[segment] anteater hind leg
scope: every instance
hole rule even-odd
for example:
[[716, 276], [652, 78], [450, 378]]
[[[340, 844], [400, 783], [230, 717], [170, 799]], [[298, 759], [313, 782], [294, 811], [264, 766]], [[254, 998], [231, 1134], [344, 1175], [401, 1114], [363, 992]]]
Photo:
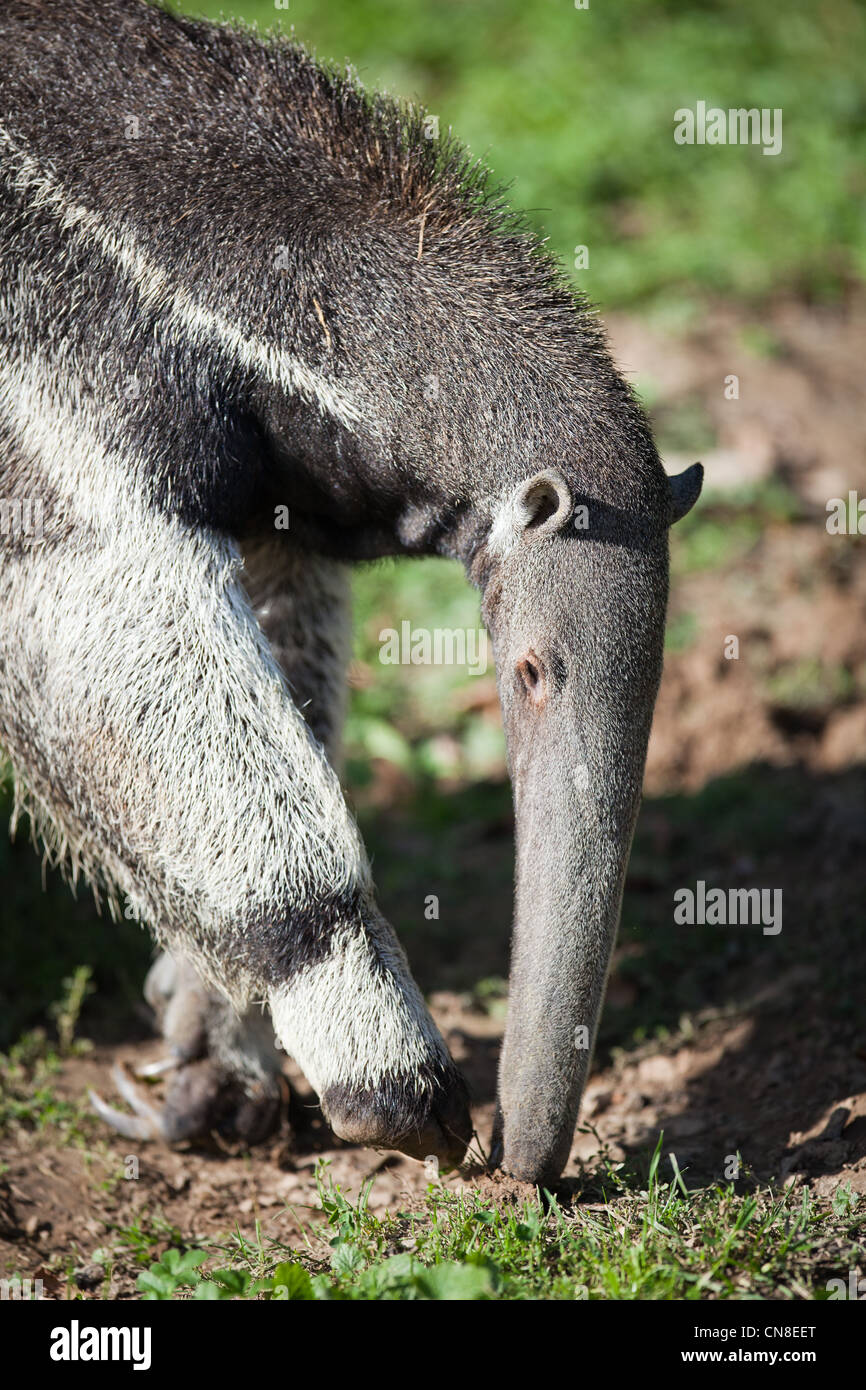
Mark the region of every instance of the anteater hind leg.
[[131, 1140], [161, 1139], [169, 1143], [193, 1139], [216, 1130], [227, 1139], [254, 1144], [271, 1134], [279, 1117], [281, 1095], [279, 1054], [274, 1045], [273, 1029], [260, 1008], [237, 1013], [226, 1000], [205, 985], [187, 957], [162, 952], [148, 973], [143, 992], [155, 1015], [166, 1045], [166, 1057], [138, 1071], [140, 1078], [167, 1073], [164, 1103], [157, 1107], [119, 1066], [112, 1070], [117, 1089], [133, 1110], [131, 1115], [116, 1110], [91, 1091], [91, 1101], [100, 1117]]
[[[216, 1129], [227, 1138], [256, 1143], [269, 1135], [280, 1117], [280, 1057], [268, 1017], [255, 1008], [239, 1016], [228, 1002], [203, 981], [188, 958], [165, 951], [158, 956], [145, 981], [144, 992], [166, 1044], [166, 1057], [138, 1073], [142, 1076], [168, 1073], [164, 1104], [157, 1109], [118, 1067], [114, 1069], [114, 1082], [134, 1114], [118, 1112], [92, 1093], [93, 1104], [103, 1119], [131, 1139], [160, 1138], [171, 1143], [197, 1137]], [[252, 538], [244, 548], [244, 584], [260, 625], [306, 719], [333, 764], [337, 764], [346, 693], [345, 673], [350, 640], [348, 579], [343, 565], [297, 553], [286, 540], [268, 536]]]

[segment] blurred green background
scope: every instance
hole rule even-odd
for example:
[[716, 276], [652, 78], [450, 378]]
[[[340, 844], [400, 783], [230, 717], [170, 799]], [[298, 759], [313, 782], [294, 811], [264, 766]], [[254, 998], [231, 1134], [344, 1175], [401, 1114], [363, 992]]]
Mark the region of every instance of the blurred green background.
[[[589, 10], [577, 10], [569, 0], [293, 0], [285, 11], [266, 0], [223, 5], [213, 0], [194, 0], [179, 7], [193, 14], [241, 16], [263, 27], [279, 24], [328, 61], [353, 63], [364, 83], [426, 106], [504, 181], [512, 183], [512, 199], [550, 237], [552, 251], [571, 268], [576, 245], [589, 247], [589, 266], [574, 277], [604, 308], [702, 290], [753, 297], [787, 286], [822, 294], [838, 293], [849, 276], [865, 270], [864, 215], [866, 200], [866, 10], [851, 0], [591, 0]], [[783, 152], [765, 157], [760, 148], [679, 146], [673, 142], [673, 112], [700, 99], [720, 108], [783, 108]]]

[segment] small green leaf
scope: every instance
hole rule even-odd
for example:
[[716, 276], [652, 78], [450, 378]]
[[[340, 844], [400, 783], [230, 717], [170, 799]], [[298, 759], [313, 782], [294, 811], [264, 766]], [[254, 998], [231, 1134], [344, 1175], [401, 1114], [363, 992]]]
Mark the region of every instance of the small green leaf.
[[183, 1283], [197, 1283], [200, 1277], [196, 1272], [197, 1268], [208, 1258], [204, 1250], [192, 1250], [182, 1253], [175, 1249], [168, 1249], [163, 1257], [162, 1264], [169, 1269], [177, 1281]]
[[217, 1284], [208, 1280], [202, 1280], [197, 1285], [195, 1289], [194, 1298], [197, 1301], [215, 1301], [226, 1300], [232, 1296]]
[[177, 1283], [162, 1271], [155, 1264], [150, 1271], [144, 1272], [137, 1278], [137, 1287], [143, 1294], [145, 1299], [152, 1300], [163, 1300], [170, 1299]]
[[408, 1253], [400, 1253], [367, 1268], [362, 1275], [359, 1287], [364, 1297], [376, 1299], [392, 1295], [412, 1299], [417, 1296], [416, 1289], [417, 1276], [423, 1271], [423, 1267], [417, 1259]]
[[343, 1241], [339, 1243], [334, 1250], [331, 1259], [332, 1268], [337, 1275], [344, 1277], [351, 1276], [365, 1265], [365, 1259], [358, 1247], [351, 1243]]
[[351, 1293], [344, 1291], [334, 1284], [327, 1275], [322, 1274], [312, 1277], [311, 1282], [314, 1299], [318, 1301], [346, 1301], [351, 1299]]
[[449, 1262], [432, 1266], [417, 1277], [418, 1288], [424, 1297], [435, 1300], [462, 1301], [474, 1301], [488, 1298], [494, 1291], [495, 1268], [490, 1264], [465, 1264]]
[[315, 1299], [310, 1275], [299, 1263], [285, 1262], [277, 1266], [272, 1278], [272, 1298], [284, 1301], [310, 1301]]
[[242, 1296], [247, 1292], [250, 1281], [250, 1276], [248, 1272], [229, 1268], [224, 1268], [212, 1272], [211, 1279], [233, 1296]]

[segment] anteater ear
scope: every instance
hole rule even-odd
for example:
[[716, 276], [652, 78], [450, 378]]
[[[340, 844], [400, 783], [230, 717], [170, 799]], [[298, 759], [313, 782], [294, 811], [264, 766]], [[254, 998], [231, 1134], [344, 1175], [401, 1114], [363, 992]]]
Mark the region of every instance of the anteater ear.
[[562, 476], [554, 469], [546, 469], [534, 475], [519, 487], [516, 497], [516, 512], [519, 524], [533, 538], [558, 531], [565, 525], [571, 515], [572, 499], [568, 486]]
[[677, 475], [669, 476], [668, 480], [671, 494], [671, 525], [679, 520], [689, 512], [700, 494], [704, 475], [702, 463], [696, 463]]
[[549, 535], [564, 527], [572, 511], [572, 501], [569, 489], [564, 479], [556, 470], [546, 469], [521, 482], [513, 492], [496, 503], [487, 543], [489, 553], [503, 558], [517, 545], [521, 538], [534, 539]]

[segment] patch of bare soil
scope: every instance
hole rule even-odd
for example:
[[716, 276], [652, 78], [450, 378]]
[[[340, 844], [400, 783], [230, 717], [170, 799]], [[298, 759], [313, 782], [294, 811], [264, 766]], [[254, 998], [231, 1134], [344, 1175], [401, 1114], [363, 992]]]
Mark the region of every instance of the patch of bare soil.
[[[841, 771], [866, 757], [866, 566], [861, 545], [847, 537], [829, 536], [820, 521], [816, 525], [767, 525], [754, 552], [721, 579], [717, 571], [682, 576], [675, 581], [670, 612], [694, 615], [695, 639], [687, 650], [668, 656], [649, 750], [645, 789], [648, 795], [676, 788], [695, 789], [733, 769], [761, 760], [777, 766], [802, 765], [814, 771]], [[731, 636], [739, 643], [736, 659], [725, 654]]]
[[[47, 1297], [105, 1297], [102, 1269], [92, 1256], [107, 1247], [116, 1247], [109, 1298], [135, 1298], [136, 1249], [153, 1261], [178, 1240], [190, 1245], [239, 1232], [253, 1245], [258, 1225], [262, 1237], [296, 1247], [305, 1240], [327, 1268], [328, 1246], [320, 1225], [314, 1169], [320, 1159], [328, 1160], [328, 1175], [352, 1199], [373, 1176], [370, 1205], [374, 1212], [420, 1210], [430, 1179], [423, 1166], [398, 1154], [356, 1149], [334, 1140], [319, 1119], [303, 1079], [294, 1073], [294, 1100], [280, 1134], [250, 1155], [231, 1153], [218, 1144], [179, 1151], [99, 1142], [93, 1147], [58, 1146], [47, 1137], [24, 1130], [3, 1143], [5, 1169], [0, 1182], [0, 1267], [24, 1277], [42, 1277]], [[691, 1038], [647, 1045], [593, 1074], [559, 1196], [565, 1201], [597, 1198], [597, 1160], [619, 1164], [653, 1146], [662, 1128], [665, 1157], [673, 1152], [690, 1185], [737, 1177], [749, 1187], [756, 1182], [807, 1183], [820, 1195], [829, 1195], [843, 1182], [866, 1194], [866, 1048], [854, 1055], [822, 1039], [818, 1050], [803, 1044], [810, 1027], [785, 1007], [802, 980], [781, 980], [754, 999], [745, 1014], [708, 1020]], [[433, 1010], [477, 1095], [493, 1096], [498, 1028], [459, 995], [436, 998]], [[441, 1180], [450, 1191], [470, 1183], [499, 1205], [520, 1204], [534, 1189], [474, 1162]], [[113, 1054], [99, 1050], [66, 1066], [61, 1090], [72, 1096], [104, 1078]], [[486, 1141], [493, 1119], [493, 1101], [488, 1098], [473, 1111], [477, 1129]], [[125, 1060], [142, 1062], [155, 1055], [153, 1045], [122, 1049]], [[129, 1178], [129, 1158], [137, 1159], [136, 1179]]]
[[[666, 450], [666, 464], [672, 473], [700, 458], [705, 465], [709, 487], [735, 486], [777, 476], [791, 483], [806, 501], [823, 510], [828, 497], [844, 496], [849, 488], [863, 489], [866, 482], [866, 419], [862, 410], [862, 363], [866, 354], [866, 303], [855, 295], [845, 305], [819, 306], [787, 300], [748, 320], [737, 306], [721, 304], [702, 310], [700, 320], [685, 333], [650, 325], [643, 319], [614, 314], [607, 321], [615, 356], [623, 372], [651, 391], [653, 416], [663, 437], [684, 415], [688, 428], [679, 430], [681, 452]], [[710, 447], [695, 453], [689, 429], [698, 412], [710, 422], [714, 438]]]
[[[674, 582], [672, 617], [693, 617], [692, 636], [668, 657], [650, 749], [645, 806], [626, 907], [659, 922], [659, 953], [670, 921], [671, 875], [781, 886], [785, 903], [785, 930], [759, 947], [719, 946], [718, 977], [700, 1008], [639, 1045], [623, 1033], [621, 1053], [610, 1045], [641, 998], [632, 967], [642, 952], [650, 970], [677, 972], [681, 964], [623, 936], [610, 985], [605, 1037], [585, 1099], [563, 1191], [580, 1201], [600, 1156], [624, 1164], [654, 1145], [659, 1129], [691, 1183], [721, 1180], [807, 1184], [824, 1196], [844, 1182], [866, 1193], [866, 1036], [863, 1031], [863, 868], [866, 857], [866, 578], [862, 540], [826, 533], [824, 503], [854, 487], [866, 497], [866, 426], [858, 402], [866, 333], [866, 305], [852, 304], [834, 311], [785, 304], [763, 320], [773, 353], [758, 356], [744, 347], [746, 323], [731, 310], [716, 310], [688, 337], [670, 336], [631, 319], [613, 321], [618, 359], [655, 381], [661, 420], [684, 400], [697, 401], [714, 426], [717, 443], [706, 458], [710, 482], [721, 487], [771, 477], [783, 478], [804, 504], [799, 520], [769, 522], [727, 563], [685, 569]], [[279, 1136], [249, 1156], [217, 1147], [171, 1151], [152, 1145], [137, 1150], [138, 1177], [129, 1179], [124, 1141], [62, 1146], [52, 1130], [13, 1129], [0, 1143], [0, 1267], [24, 1275], [43, 1274], [49, 1294], [64, 1296], [66, 1267], [77, 1269], [77, 1288], [89, 1297], [102, 1292], [92, 1254], [138, 1224], [152, 1259], [180, 1235], [187, 1244], [239, 1230], [296, 1244], [316, 1214], [315, 1165], [327, 1157], [331, 1176], [350, 1197], [373, 1175], [373, 1210], [419, 1205], [430, 1179], [423, 1166], [401, 1156], [351, 1148], [332, 1139], [302, 1078], [291, 1072], [292, 1102]], [[471, 1086], [480, 1145], [489, 1143], [502, 1023], [457, 989], [433, 995], [433, 1010]], [[160, 1051], [153, 1041], [66, 1062], [58, 1090], [77, 1098], [91, 1085], [109, 1094], [108, 1065], [116, 1056], [140, 1065]], [[495, 1201], [519, 1202], [529, 1189], [477, 1163], [445, 1184], [478, 1183]], [[138, 1268], [130, 1252], [115, 1263], [111, 1296], [132, 1297]], [[739, 401], [724, 399], [724, 378], [733, 373], [741, 380]], [[734, 796], [734, 830], [719, 828]], [[740, 642], [737, 658], [724, 654], [731, 635]], [[751, 815], [737, 833], [738, 805]]]

